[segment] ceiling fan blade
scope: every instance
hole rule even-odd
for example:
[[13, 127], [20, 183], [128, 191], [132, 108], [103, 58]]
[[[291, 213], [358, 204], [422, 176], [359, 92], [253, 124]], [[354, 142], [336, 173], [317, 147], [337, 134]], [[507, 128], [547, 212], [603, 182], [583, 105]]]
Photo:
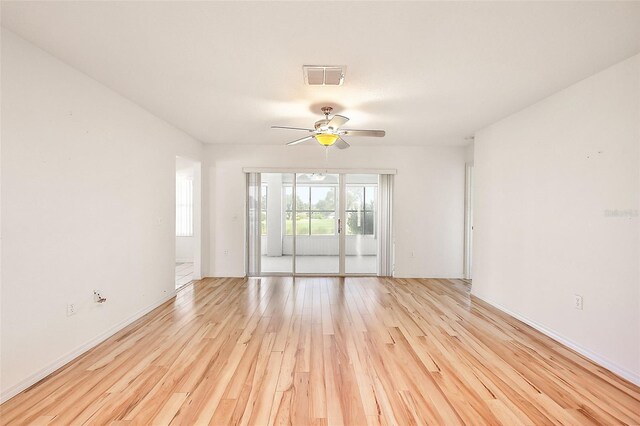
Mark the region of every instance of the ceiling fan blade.
[[339, 115], [334, 115], [331, 119], [327, 125], [329, 127], [334, 129], [335, 130], [349, 121], [349, 118]]
[[297, 140], [295, 140], [286, 144], [286, 145], [290, 146], [291, 145], [295, 145], [313, 138], [313, 136], [306, 136], [308, 137], [301, 138]]
[[315, 131], [312, 129], [295, 127], [281, 126], [271, 126], [272, 129], [281, 129], [298, 130], [302, 130], [311, 132]]
[[351, 136], [359, 136], [380, 137], [384, 137], [386, 133], [384, 130], [366, 130], [346, 129], [341, 129], [341, 133], [344, 135]]
[[345, 141], [344, 139], [340, 138], [339, 137], [333, 145], [335, 146], [339, 149], [345, 149], [350, 147], [350, 144]]

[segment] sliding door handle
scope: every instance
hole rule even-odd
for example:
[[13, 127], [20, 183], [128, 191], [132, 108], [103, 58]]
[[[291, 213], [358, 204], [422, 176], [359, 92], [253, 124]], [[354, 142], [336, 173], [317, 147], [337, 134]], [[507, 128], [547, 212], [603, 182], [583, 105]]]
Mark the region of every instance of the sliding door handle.
[[338, 234], [340, 234], [342, 230], [341, 225], [341, 219], [338, 219]]

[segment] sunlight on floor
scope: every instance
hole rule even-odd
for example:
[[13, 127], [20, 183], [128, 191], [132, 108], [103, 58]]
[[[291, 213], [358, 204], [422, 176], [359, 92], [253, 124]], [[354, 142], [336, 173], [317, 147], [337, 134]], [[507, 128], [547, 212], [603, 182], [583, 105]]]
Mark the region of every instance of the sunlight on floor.
[[175, 284], [176, 288], [182, 287], [183, 285], [187, 284], [193, 280], [194, 263], [190, 262], [183, 263], [175, 263]]

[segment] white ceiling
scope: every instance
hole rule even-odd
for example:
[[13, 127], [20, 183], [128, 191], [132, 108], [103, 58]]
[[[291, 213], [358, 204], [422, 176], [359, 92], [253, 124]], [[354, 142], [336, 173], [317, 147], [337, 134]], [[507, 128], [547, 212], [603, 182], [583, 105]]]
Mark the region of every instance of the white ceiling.
[[[303, 136], [295, 132], [268, 129], [271, 124], [309, 127], [320, 116], [319, 107], [326, 102], [343, 106], [338, 112], [351, 118], [350, 128], [379, 128], [387, 130], [387, 138], [351, 138], [351, 143], [411, 145], [466, 144], [465, 138], [485, 126], [640, 51], [640, 2], [194, 2], [2, 2], [2, 25], [39, 46], [205, 143], [278, 144]], [[342, 87], [309, 87], [303, 85], [302, 64], [347, 65], [346, 81]]]

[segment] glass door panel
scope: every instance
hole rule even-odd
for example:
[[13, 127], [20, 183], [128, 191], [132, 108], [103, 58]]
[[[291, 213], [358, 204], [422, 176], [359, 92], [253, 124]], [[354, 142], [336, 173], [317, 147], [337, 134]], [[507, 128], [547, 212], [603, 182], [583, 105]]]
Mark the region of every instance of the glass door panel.
[[376, 274], [378, 263], [377, 215], [378, 209], [378, 174], [346, 174], [345, 182], [345, 274]]
[[336, 174], [303, 173], [296, 174], [295, 197], [295, 223], [292, 222], [293, 214], [287, 218], [292, 224], [287, 226], [287, 230], [294, 227], [295, 243], [295, 273], [326, 274], [340, 274], [340, 249], [338, 229], [339, 207], [340, 176]]
[[379, 209], [379, 175], [375, 174], [274, 173], [261, 173], [256, 180], [253, 196], [248, 191], [248, 202], [255, 199], [253, 210], [253, 225], [249, 225], [249, 240], [255, 242], [253, 251], [249, 250], [249, 272], [252, 258], [260, 261], [255, 265], [260, 274], [318, 274], [322, 275], [353, 274], [377, 275], [379, 266], [379, 246], [380, 240]]
[[289, 274], [293, 273], [293, 236], [290, 223], [292, 196], [291, 192], [295, 174], [289, 173], [261, 173], [260, 207], [261, 213], [260, 217], [261, 241], [261, 273], [284, 273]]

